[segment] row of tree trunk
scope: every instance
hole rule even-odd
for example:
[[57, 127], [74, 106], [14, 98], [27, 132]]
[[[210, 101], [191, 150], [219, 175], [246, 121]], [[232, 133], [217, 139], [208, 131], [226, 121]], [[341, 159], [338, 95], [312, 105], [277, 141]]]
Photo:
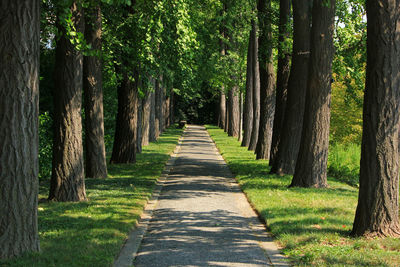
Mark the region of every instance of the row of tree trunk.
[[[6, 42], [0, 42], [0, 95], [0, 152], [0, 259], [17, 256], [27, 251], [39, 251], [39, 244], [37, 220], [38, 190], [38, 126], [39, 80], [40, 0], [24, 1], [5, 0], [0, 3], [0, 15], [3, 25], [0, 29], [1, 40], [10, 40]], [[84, 56], [72, 43], [61, 20], [57, 20], [59, 36], [56, 41], [55, 83], [54, 100], [54, 129], [52, 173], [48, 200], [59, 201], [86, 201], [85, 176], [93, 178], [107, 178], [106, 155], [104, 141], [104, 131], [102, 81], [102, 64], [99, 56]], [[133, 82], [128, 73], [123, 68], [117, 69], [123, 78], [118, 89], [118, 109], [111, 163], [135, 163], [137, 149], [141, 151], [141, 146], [156, 140], [159, 136], [173, 121], [173, 95], [167, 93], [159, 79], [153, 79], [153, 89], [148, 90], [144, 99], [138, 98], [138, 82]], [[70, 8], [72, 22], [76, 31], [84, 33], [86, 41], [97, 51], [101, 52], [101, 11], [99, 5], [86, 7], [84, 16], [83, 8], [74, 1]], [[82, 92], [84, 96], [85, 124], [86, 166], [84, 162], [82, 112]], [[133, 70], [135, 81], [140, 81], [138, 70]]]
[[[271, 16], [271, 0], [258, 0], [258, 21], [252, 21], [247, 58], [246, 89], [243, 119], [243, 136], [242, 145], [254, 151], [254, 140], [258, 140], [255, 149], [256, 159], [269, 159], [271, 173], [294, 175], [290, 186], [327, 188], [327, 165], [329, 142], [330, 110], [332, 74], [332, 62], [334, 53], [333, 40], [335, 8], [335, 0], [326, 1], [306, 0], [293, 1], [293, 40], [292, 63], [289, 68], [290, 54], [282, 46], [278, 46], [278, 68], [276, 88], [272, 63]], [[380, 236], [400, 236], [400, 230], [398, 213], [399, 175], [398, 171], [399, 157], [399, 103], [400, 98], [399, 73], [400, 69], [399, 58], [400, 39], [397, 26], [400, 22], [400, 0], [367, 0], [368, 31], [367, 46], [367, 71], [364, 107], [359, 200], [352, 232], [353, 235]], [[290, 18], [290, 0], [280, 0], [279, 44], [283, 44], [289, 35], [287, 24]], [[228, 127], [228, 134], [235, 136], [230, 128], [237, 119], [231, 108], [225, 116], [225, 96], [221, 92], [220, 126]], [[232, 94], [229, 90], [228, 105]], [[223, 123], [222, 118], [230, 123]], [[259, 34], [257, 39], [257, 24]]]

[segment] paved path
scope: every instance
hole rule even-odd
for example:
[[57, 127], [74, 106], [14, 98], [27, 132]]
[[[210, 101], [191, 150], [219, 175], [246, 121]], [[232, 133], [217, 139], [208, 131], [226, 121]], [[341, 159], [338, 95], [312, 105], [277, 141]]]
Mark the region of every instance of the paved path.
[[219, 153], [204, 127], [196, 126], [188, 126], [184, 133], [183, 140], [179, 152], [167, 178], [164, 182], [161, 192], [152, 212], [152, 217], [148, 224], [147, 229], [133, 263], [135, 267], [146, 266], [276, 266], [286, 266], [275, 245], [267, 235], [264, 226], [260, 224], [245, 197], [232, 177], [228, 167]]

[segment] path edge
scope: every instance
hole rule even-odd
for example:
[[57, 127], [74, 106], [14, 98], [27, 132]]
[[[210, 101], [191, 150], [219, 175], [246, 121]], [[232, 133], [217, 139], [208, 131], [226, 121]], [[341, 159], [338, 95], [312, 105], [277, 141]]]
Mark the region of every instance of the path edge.
[[139, 219], [135, 224], [134, 228], [130, 232], [127, 239], [122, 247], [118, 256], [115, 260], [112, 266], [115, 267], [128, 267], [132, 266], [138, 250], [144, 236], [147, 231], [153, 212], [156, 207], [163, 185], [172, 169], [179, 153], [184, 137], [185, 129], [179, 139], [177, 145], [167, 161], [165, 166], [160, 176], [157, 180], [156, 185], [148, 202], [145, 204], [143, 212]]

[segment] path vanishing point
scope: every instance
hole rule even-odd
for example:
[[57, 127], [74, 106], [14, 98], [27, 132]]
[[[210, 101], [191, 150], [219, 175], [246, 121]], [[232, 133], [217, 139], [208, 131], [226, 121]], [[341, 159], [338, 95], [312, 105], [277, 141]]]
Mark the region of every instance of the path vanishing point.
[[160, 266], [288, 266], [285, 258], [279, 252], [271, 237], [267, 233], [265, 227], [261, 224], [232, 175], [228, 167], [204, 127], [200, 126], [189, 125], [184, 132], [181, 141], [166, 167], [166, 173], [161, 177], [160, 184], [155, 192], [155, 196], [148, 204], [137, 228], [133, 231], [114, 264], [115, 267], [126, 266], [144, 267]]

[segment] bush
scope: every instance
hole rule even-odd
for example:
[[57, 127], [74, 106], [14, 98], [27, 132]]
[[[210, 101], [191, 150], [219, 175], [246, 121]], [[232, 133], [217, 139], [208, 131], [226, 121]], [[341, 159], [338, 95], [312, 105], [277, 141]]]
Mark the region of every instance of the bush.
[[328, 164], [328, 174], [343, 182], [344, 182], [350, 185], [358, 187], [359, 183], [360, 160], [361, 148], [358, 144], [351, 143], [346, 145], [342, 144], [335, 144], [331, 145], [329, 149]]

